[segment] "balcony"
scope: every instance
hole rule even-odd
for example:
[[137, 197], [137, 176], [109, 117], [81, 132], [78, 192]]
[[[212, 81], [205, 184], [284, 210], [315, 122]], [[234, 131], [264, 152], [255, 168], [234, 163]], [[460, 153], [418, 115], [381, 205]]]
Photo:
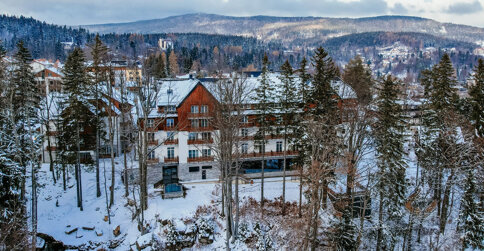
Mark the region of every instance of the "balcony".
[[153, 145], [157, 146], [158, 144], [158, 140], [149, 140], [148, 143], [148, 145]]
[[158, 158], [154, 158], [152, 159], [148, 159], [146, 160], [147, 164], [155, 164], [159, 163], [159, 159]]
[[202, 126], [194, 127], [190, 126], [188, 131], [196, 132], [207, 131], [214, 131], [214, 127], [212, 126], [200, 127]]
[[[269, 151], [271, 152], [266, 152], [263, 154], [264, 153], [255, 152], [244, 154], [242, 154], [241, 158], [258, 158], [263, 156], [264, 154], [264, 157], [279, 157], [284, 156], [284, 151], [276, 152], [278, 151]], [[296, 151], [286, 151], [286, 156], [294, 156], [298, 155], [298, 152]]]
[[178, 139], [175, 139], [169, 140], [168, 139], [164, 141], [164, 145], [177, 145], [178, 143]]
[[164, 157], [164, 163], [178, 163], [179, 161], [179, 160], [178, 156], [174, 157]]
[[200, 144], [213, 144], [213, 138], [208, 138], [210, 139], [197, 139], [187, 140], [187, 144], [189, 145]]
[[200, 157], [194, 157], [190, 158], [190, 156], [187, 160], [187, 162], [191, 163], [194, 162], [205, 162], [214, 161], [214, 157], [212, 156], [204, 156]]
[[210, 113], [188, 113], [188, 118], [209, 118], [211, 117]]

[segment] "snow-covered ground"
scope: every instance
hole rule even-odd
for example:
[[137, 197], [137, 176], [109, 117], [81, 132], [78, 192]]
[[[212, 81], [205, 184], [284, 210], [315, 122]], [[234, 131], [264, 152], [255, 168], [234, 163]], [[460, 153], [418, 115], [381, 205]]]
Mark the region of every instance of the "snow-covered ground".
[[[116, 250], [129, 250], [131, 244], [135, 242], [140, 235], [137, 226], [137, 221], [132, 219], [132, 212], [127, 205], [127, 199], [124, 195], [124, 188], [119, 175], [123, 167], [120, 160], [116, 160], [116, 181], [114, 206], [111, 207], [111, 224], [103, 220], [107, 217], [106, 204], [106, 196], [104, 192], [104, 182], [103, 167], [106, 166], [106, 176], [108, 195], [111, 175], [110, 170], [110, 160], [106, 158], [105, 162], [101, 162], [101, 183], [102, 197], [96, 197], [96, 188], [95, 171], [92, 167], [83, 169], [82, 177], [83, 195], [83, 212], [77, 207], [75, 178], [72, 173], [69, 174], [68, 187], [64, 192], [61, 179], [54, 184], [48, 164], [44, 164], [38, 174], [39, 187], [38, 192], [38, 232], [50, 235], [68, 245], [78, 246], [83, 244], [96, 243], [101, 243], [101, 247], [107, 247], [110, 240], [124, 240]], [[184, 184], [189, 189], [185, 198], [168, 199], [163, 200], [159, 192], [149, 185], [149, 207], [145, 214], [145, 221], [154, 222], [156, 218], [177, 220], [187, 217], [193, 217], [197, 207], [204, 205], [220, 205], [219, 185], [215, 183]], [[273, 199], [282, 195], [282, 182], [278, 179], [266, 179], [265, 190], [265, 199]], [[250, 197], [260, 200], [260, 183], [256, 182], [252, 184], [240, 184], [240, 199], [244, 200]], [[287, 201], [297, 201], [299, 197], [299, 182], [292, 182], [289, 177], [286, 187]], [[223, 239], [212, 244], [209, 249], [223, 247]], [[121, 234], [115, 238], [113, 231], [119, 224]], [[77, 227], [78, 230], [70, 234], [65, 233]], [[131, 189], [129, 198], [133, 200], [133, 194]], [[81, 227], [95, 228], [93, 230], [86, 230]]]

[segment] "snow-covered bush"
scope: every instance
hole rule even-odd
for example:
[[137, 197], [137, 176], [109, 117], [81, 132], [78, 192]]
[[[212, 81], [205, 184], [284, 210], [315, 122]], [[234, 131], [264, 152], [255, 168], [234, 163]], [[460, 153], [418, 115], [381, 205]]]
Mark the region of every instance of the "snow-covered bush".
[[211, 243], [213, 240], [213, 236], [215, 228], [215, 225], [213, 219], [212, 219], [201, 217], [195, 223], [196, 227], [197, 225], [198, 231], [197, 238], [202, 242]]
[[274, 250], [274, 244], [272, 239], [268, 233], [268, 228], [260, 223], [256, 223], [256, 225], [254, 228], [257, 237], [256, 248], [257, 250], [261, 251], [265, 251]]
[[242, 222], [239, 226], [238, 230], [238, 234], [237, 238], [241, 241], [243, 242], [247, 242], [252, 235], [252, 232], [249, 227], [248, 223], [244, 222]]
[[166, 244], [168, 248], [174, 248], [179, 244], [180, 236], [173, 222], [170, 221], [166, 226], [166, 228], [164, 232], [165, 234], [166, 240]]

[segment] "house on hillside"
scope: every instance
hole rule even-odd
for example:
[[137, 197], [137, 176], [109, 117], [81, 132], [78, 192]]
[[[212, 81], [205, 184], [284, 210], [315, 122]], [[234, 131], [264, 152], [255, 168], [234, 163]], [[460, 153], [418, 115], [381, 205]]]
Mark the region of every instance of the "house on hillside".
[[[218, 100], [212, 92], [215, 79], [209, 78], [200, 80], [189, 78], [184, 79], [165, 79], [160, 82], [158, 97], [147, 119], [149, 150], [148, 161], [150, 165], [148, 172], [149, 183], [155, 183], [161, 180], [163, 184], [167, 184], [200, 180], [218, 180], [220, 173], [217, 164], [217, 157], [213, 151], [216, 138], [219, 132], [211, 123]], [[292, 146], [284, 147], [283, 135], [275, 134], [268, 136], [266, 144], [262, 147], [254, 138], [259, 127], [256, 121], [257, 111], [257, 103], [253, 97], [255, 93], [255, 89], [259, 83], [259, 74], [256, 78], [252, 74], [245, 79], [245, 83], [251, 91], [247, 103], [241, 105], [244, 115], [239, 134], [241, 138], [241, 154], [242, 168], [241, 173], [249, 179], [260, 177], [262, 156], [264, 155], [267, 176], [282, 176], [283, 161], [284, 155], [286, 155], [288, 171], [291, 175], [291, 162], [297, 155]], [[356, 94], [350, 87], [341, 81], [336, 81], [331, 84], [339, 98], [338, 107], [342, 108], [347, 105], [354, 105], [356, 101]], [[279, 74], [273, 72], [269, 77], [276, 86], [280, 81]], [[139, 119], [138, 123], [142, 128], [144, 119]], [[273, 102], [275, 110], [280, 106], [277, 102]]]

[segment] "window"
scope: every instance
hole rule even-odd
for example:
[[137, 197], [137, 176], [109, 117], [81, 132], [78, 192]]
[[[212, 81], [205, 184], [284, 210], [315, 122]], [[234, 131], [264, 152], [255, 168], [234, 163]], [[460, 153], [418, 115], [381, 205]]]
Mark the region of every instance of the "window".
[[189, 150], [189, 158], [197, 158], [198, 156], [198, 150]]
[[200, 127], [204, 128], [208, 127], [208, 120], [206, 119], [201, 119], [200, 122]]
[[203, 157], [207, 157], [211, 156], [211, 149], [202, 149], [202, 155]]
[[198, 113], [199, 112], [198, 105], [192, 105], [191, 108], [191, 113]]
[[189, 172], [199, 172], [200, 168], [199, 166], [193, 166], [189, 167]]
[[204, 132], [200, 135], [202, 136], [202, 140], [207, 140], [211, 139], [211, 133], [209, 132]]
[[165, 140], [169, 141], [173, 141], [174, 139], [174, 132], [168, 132], [167, 135], [167, 139]]
[[242, 119], [242, 123], [244, 124], [248, 124], [249, 120], [248, 121], [248, 116], [243, 116]]
[[212, 166], [202, 166], [202, 169], [212, 169]]
[[208, 106], [206, 105], [202, 105], [201, 108], [200, 113], [208, 113]]
[[258, 149], [259, 153], [261, 153], [265, 152], [265, 145], [262, 143], [257, 143], [256, 148]]
[[191, 119], [191, 128], [198, 128], [199, 127], [199, 123], [197, 119], [193, 119], [192, 121]]
[[282, 152], [282, 141], [278, 141], [277, 143], [276, 141], [276, 152]]
[[172, 159], [175, 157], [174, 151], [174, 147], [168, 147], [167, 150], [167, 158]]
[[146, 125], [148, 128], [152, 128], [154, 125], [154, 120], [153, 119], [149, 119], [145, 122], [147, 122]]
[[147, 134], [148, 142], [152, 142], [155, 141], [155, 133], [153, 132], [148, 132]]
[[248, 135], [248, 129], [246, 128], [242, 128], [241, 131], [241, 136], [243, 137], [247, 137]]
[[241, 150], [242, 154], [247, 154], [248, 152], [248, 143], [242, 143], [241, 148]]
[[173, 118], [169, 118], [167, 119], [166, 120], [166, 126], [169, 128], [174, 127], [174, 120]]
[[169, 113], [173, 112], [176, 112], [176, 107], [171, 105], [170, 106], [166, 106], [166, 112], [171, 112]]
[[155, 159], [155, 151], [152, 149], [148, 149], [148, 159], [151, 160]]
[[197, 133], [189, 133], [188, 138], [188, 140], [196, 140], [197, 138]]

